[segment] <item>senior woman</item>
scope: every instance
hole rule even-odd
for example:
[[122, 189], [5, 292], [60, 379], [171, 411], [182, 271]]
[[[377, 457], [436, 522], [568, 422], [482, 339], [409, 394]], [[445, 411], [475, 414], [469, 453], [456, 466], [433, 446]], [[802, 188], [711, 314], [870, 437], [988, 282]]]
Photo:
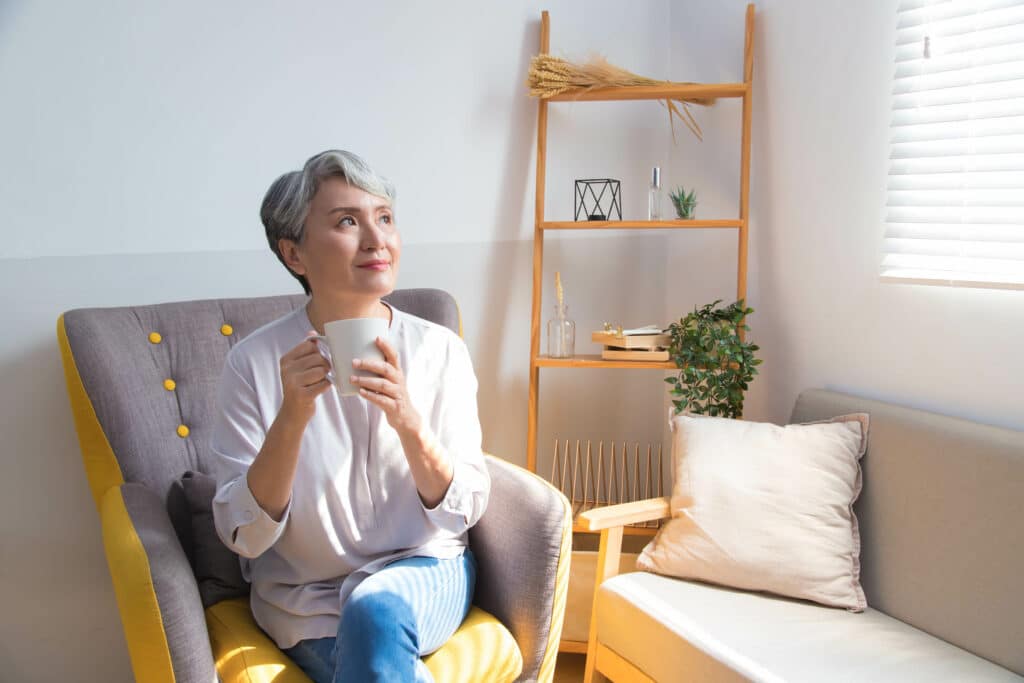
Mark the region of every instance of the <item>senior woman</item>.
[[[301, 170], [284, 174], [270, 186], [260, 210], [270, 248], [310, 295], [307, 304], [253, 332], [230, 350], [217, 390], [217, 416], [212, 438], [218, 488], [212, 507], [218, 533], [225, 544], [241, 556], [243, 575], [252, 582], [251, 605], [256, 622], [314, 681], [431, 681], [420, 657], [442, 646], [470, 610], [477, 566], [467, 546], [467, 531], [483, 515], [491, 485], [483, 459], [476, 401], [477, 384], [465, 343], [448, 329], [402, 312], [381, 299], [394, 289], [401, 249], [394, 215], [392, 186], [353, 153], [331, 150], [310, 158]], [[386, 360], [355, 360], [353, 365], [374, 375], [352, 378], [360, 394], [342, 397], [330, 388], [328, 361], [319, 352], [314, 335], [323, 334], [326, 321], [374, 316], [389, 321], [388, 334], [376, 342]]]

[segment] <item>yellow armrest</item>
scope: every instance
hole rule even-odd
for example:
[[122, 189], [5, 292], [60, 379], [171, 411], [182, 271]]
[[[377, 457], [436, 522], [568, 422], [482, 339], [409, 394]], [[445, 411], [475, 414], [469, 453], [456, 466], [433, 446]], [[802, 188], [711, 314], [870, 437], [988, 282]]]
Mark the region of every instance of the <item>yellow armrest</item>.
[[595, 531], [637, 523], [657, 520], [671, 516], [670, 497], [647, 499], [626, 503], [592, 509], [581, 514], [577, 517], [577, 521], [584, 531]]
[[148, 557], [127, 509], [123, 494], [123, 485], [109, 488], [102, 499], [100, 508], [102, 532], [106, 555], [128, 647], [134, 675], [137, 681], [175, 681], [169, 646], [153, 581]]

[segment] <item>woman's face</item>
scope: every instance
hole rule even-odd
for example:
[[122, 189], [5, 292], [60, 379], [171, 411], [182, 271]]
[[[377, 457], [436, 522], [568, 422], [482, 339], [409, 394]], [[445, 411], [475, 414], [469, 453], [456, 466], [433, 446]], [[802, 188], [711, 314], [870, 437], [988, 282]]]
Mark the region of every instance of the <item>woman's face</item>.
[[321, 182], [311, 204], [302, 242], [294, 245], [293, 270], [306, 277], [315, 295], [378, 298], [393, 292], [398, 269], [401, 245], [390, 204], [387, 200], [350, 185], [342, 177], [331, 177]]

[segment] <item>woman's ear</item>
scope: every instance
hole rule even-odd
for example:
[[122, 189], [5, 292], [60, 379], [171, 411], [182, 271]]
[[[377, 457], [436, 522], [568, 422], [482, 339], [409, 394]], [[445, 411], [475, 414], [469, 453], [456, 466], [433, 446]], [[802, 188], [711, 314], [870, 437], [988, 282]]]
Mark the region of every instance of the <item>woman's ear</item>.
[[287, 267], [295, 273], [299, 275], [305, 275], [306, 270], [301, 260], [295, 241], [287, 238], [282, 238], [278, 240], [278, 249]]

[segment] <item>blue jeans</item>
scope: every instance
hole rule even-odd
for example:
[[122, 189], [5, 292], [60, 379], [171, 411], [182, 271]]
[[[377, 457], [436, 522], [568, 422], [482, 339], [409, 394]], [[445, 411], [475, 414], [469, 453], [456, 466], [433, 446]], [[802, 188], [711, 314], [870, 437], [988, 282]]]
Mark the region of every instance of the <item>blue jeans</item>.
[[285, 651], [315, 683], [340, 683], [381, 681], [412, 682], [432, 682], [433, 678], [420, 658], [440, 648], [458, 628], [469, 611], [475, 587], [476, 561], [467, 548], [462, 556], [450, 559], [412, 557], [394, 562], [366, 578], [355, 588], [342, 607], [337, 636], [304, 640]]

